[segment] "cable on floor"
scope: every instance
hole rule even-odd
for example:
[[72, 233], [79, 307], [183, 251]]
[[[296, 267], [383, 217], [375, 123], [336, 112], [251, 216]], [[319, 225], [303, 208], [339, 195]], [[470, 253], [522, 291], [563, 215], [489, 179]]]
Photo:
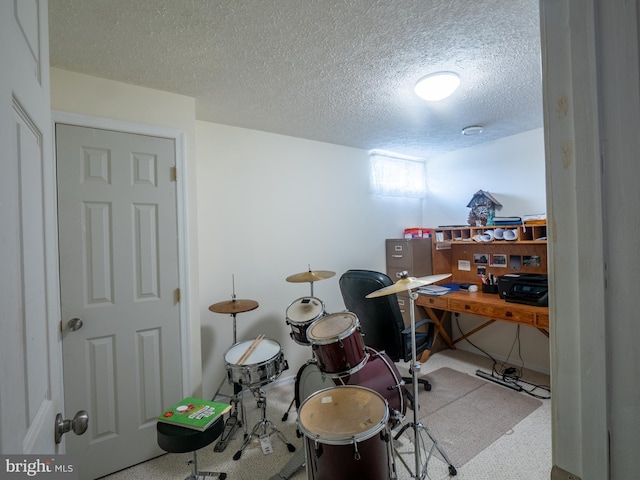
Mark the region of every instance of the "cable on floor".
[[[517, 325], [516, 335], [512, 344], [506, 361], [500, 363], [500, 368], [498, 368], [498, 361], [490, 354], [472, 342], [462, 329], [459, 320], [459, 315], [455, 314], [456, 324], [461, 334], [469, 344], [484, 354], [493, 362], [491, 375], [508, 383], [512, 383], [521, 387], [523, 392], [535, 398], [542, 399], [551, 399], [551, 391], [550, 386], [533, 384], [522, 379], [522, 371], [524, 368], [524, 361], [521, 354], [520, 347], [521, 344], [519, 336], [520, 330], [520, 325]], [[521, 364], [518, 368], [506, 365], [516, 343], [518, 346], [518, 354]], [[543, 390], [548, 394], [541, 394], [533, 393], [537, 390]], [[533, 388], [528, 389], [519, 384], [526, 384]]]

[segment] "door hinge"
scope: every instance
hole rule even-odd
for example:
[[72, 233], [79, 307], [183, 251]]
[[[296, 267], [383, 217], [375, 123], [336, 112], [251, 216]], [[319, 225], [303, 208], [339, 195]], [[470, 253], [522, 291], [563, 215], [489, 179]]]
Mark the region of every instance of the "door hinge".
[[171, 167], [171, 174], [170, 172], [171, 181], [177, 181], [177, 168], [178, 167], [175, 166]]
[[174, 292], [175, 304], [180, 303], [181, 299], [181, 293], [180, 288], [176, 288]]

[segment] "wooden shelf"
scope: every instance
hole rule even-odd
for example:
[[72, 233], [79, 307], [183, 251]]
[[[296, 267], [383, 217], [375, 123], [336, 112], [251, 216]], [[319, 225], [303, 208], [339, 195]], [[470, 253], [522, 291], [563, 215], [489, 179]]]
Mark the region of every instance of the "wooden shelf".
[[515, 231], [517, 237], [513, 240], [493, 240], [485, 243], [501, 243], [507, 244], [518, 243], [532, 243], [537, 244], [542, 243], [546, 243], [547, 231], [546, 223], [542, 225], [509, 225], [487, 226], [470, 226], [450, 227], [434, 228], [434, 243], [450, 243], [457, 244], [484, 243], [486, 242], [476, 242], [473, 238], [477, 235], [482, 235], [489, 231], [494, 231], [498, 229]]
[[[480, 272], [487, 276], [491, 275], [495, 277], [514, 272], [537, 273], [547, 273], [547, 225], [474, 226], [459, 226], [434, 228], [434, 240], [432, 252], [433, 273], [453, 273], [450, 281], [461, 283], [466, 282], [480, 285]], [[516, 236], [515, 240], [494, 240], [487, 242], [473, 240], [474, 235], [481, 235], [488, 231], [494, 231], [498, 228], [515, 231]]]

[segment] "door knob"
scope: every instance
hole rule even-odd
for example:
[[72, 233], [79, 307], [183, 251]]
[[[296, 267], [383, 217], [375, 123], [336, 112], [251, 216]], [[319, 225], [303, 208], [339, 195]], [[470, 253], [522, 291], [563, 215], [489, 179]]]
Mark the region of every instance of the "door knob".
[[76, 331], [83, 327], [83, 322], [81, 319], [77, 318], [72, 318], [67, 323], [67, 327], [72, 331]]
[[55, 421], [55, 444], [60, 444], [62, 435], [72, 430], [77, 435], [81, 435], [87, 431], [89, 419], [88, 412], [81, 410], [76, 413], [73, 419], [69, 419], [63, 420], [61, 413], [57, 413]]

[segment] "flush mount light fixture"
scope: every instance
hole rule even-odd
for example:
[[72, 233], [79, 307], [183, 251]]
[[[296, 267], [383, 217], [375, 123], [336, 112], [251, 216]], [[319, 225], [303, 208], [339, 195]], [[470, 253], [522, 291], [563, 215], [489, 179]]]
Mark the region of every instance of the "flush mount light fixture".
[[468, 126], [463, 128], [461, 132], [462, 134], [466, 136], [470, 136], [477, 135], [483, 132], [483, 127], [479, 125], [475, 125], [473, 126]]
[[444, 99], [451, 95], [458, 87], [460, 83], [459, 76], [453, 72], [437, 72], [426, 76], [418, 81], [415, 87], [416, 94], [421, 98], [428, 101], [439, 101]]

